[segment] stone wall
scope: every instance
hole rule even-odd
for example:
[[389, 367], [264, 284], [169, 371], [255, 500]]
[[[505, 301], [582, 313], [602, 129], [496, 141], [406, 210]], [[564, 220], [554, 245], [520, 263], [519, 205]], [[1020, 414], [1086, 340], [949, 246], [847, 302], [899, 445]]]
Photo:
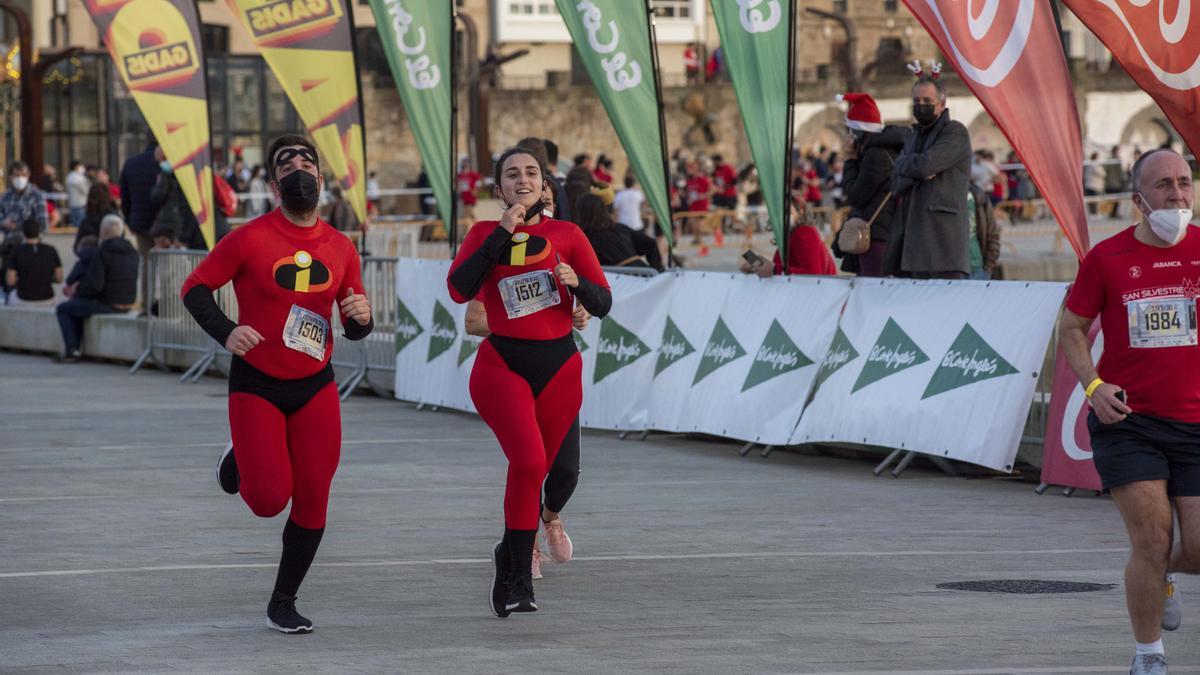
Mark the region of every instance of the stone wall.
[[[492, 152], [498, 153], [521, 138], [533, 135], [554, 140], [560, 147], [561, 159], [568, 159], [578, 152], [603, 153], [615, 158], [615, 172], [621, 176], [626, 169], [625, 154], [599, 99], [590, 86], [566, 86], [536, 91], [492, 91], [489, 103], [489, 123]], [[727, 160], [739, 163], [749, 160], [749, 151], [732, 88], [727, 85], [710, 85], [696, 88], [667, 89], [664, 93], [669, 151], [685, 146], [695, 152], [722, 154]], [[364, 81], [363, 92], [367, 131], [368, 164], [378, 172], [381, 185], [398, 186], [415, 179], [420, 170], [420, 159], [404, 109], [396, 90]], [[684, 101], [690, 96], [698, 97], [707, 113], [713, 116], [709, 125], [714, 140], [711, 144], [693, 116], [684, 110]], [[467, 153], [465, 99], [459, 106], [459, 153]]]

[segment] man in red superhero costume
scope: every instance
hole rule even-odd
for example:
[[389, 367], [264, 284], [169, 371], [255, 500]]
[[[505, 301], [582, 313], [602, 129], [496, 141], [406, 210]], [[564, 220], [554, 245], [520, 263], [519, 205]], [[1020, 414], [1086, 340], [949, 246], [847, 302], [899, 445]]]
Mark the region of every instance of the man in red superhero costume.
[[[202, 328], [232, 354], [229, 384], [229, 413], [232, 441], [221, 458], [217, 473], [222, 488], [230, 494], [239, 492], [252, 511], [260, 517], [275, 517], [291, 502], [291, 511], [283, 532], [283, 551], [273, 594], [268, 606], [268, 626], [283, 633], [311, 633], [313, 624], [295, 609], [295, 595], [315, 556], [324, 531], [330, 485], [339, 460], [341, 438], [340, 409], [332, 365], [331, 313], [337, 302], [344, 332], [351, 341], [365, 338], [373, 328], [370, 306], [362, 290], [360, 259], [351, 241], [316, 216], [322, 182], [316, 148], [302, 136], [285, 136], [273, 141], [267, 154], [272, 189], [281, 206], [226, 235], [188, 278], [180, 291], [185, 305]], [[232, 281], [239, 308], [237, 324], [222, 312], [212, 293]]]

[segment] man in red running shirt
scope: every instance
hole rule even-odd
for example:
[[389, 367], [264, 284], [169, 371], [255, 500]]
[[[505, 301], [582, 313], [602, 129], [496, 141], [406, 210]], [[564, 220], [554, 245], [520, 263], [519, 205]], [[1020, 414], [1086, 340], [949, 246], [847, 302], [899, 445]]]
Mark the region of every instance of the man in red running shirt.
[[[1181, 608], [1172, 573], [1200, 574], [1200, 378], [1200, 347], [1197, 342], [1197, 297], [1200, 293], [1200, 229], [1191, 226], [1193, 195], [1191, 168], [1183, 158], [1168, 149], [1144, 154], [1133, 167], [1133, 205], [1141, 215], [1139, 224], [1096, 245], [1085, 257], [1066, 303], [1060, 327], [1061, 343], [1091, 405], [1088, 421], [1095, 466], [1126, 524], [1132, 550], [1125, 572], [1126, 599], [1136, 644], [1132, 673], [1167, 673], [1160, 629], [1177, 630], [1181, 621]], [[1096, 317], [1100, 319], [1105, 347], [1098, 366], [1093, 362], [1086, 332]], [[1181, 538], [1173, 545], [1173, 509], [1177, 517]]]
[[[332, 367], [331, 313], [336, 302], [345, 336], [353, 341], [365, 338], [373, 329], [372, 313], [363, 289], [359, 257], [350, 239], [316, 216], [322, 182], [316, 148], [304, 137], [292, 135], [274, 140], [267, 154], [271, 188], [281, 206], [237, 229], [221, 240], [187, 279], [180, 293], [186, 307], [203, 329], [232, 354], [229, 382], [229, 416], [232, 440], [218, 464], [217, 477], [223, 491], [240, 494], [245, 502], [259, 517], [275, 517], [291, 503], [275, 587], [267, 611], [267, 626], [284, 633], [311, 633], [313, 624], [295, 609], [296, 594], [314, 558], [323, 535], [331, 480], [339, 462], [341, 437], [340, 405]], [[213, 293], [231, 281], [240, 311], [235, 324], [216, 304]]]

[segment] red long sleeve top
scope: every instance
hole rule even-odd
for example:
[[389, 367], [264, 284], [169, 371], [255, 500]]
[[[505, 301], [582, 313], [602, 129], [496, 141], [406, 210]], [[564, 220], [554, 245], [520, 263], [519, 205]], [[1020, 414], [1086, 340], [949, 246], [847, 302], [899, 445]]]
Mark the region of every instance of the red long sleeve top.
[[[265, 340], [246, 353], [245, 360], [256, 369], [276, 379], [296, 379], [312, 375], [323, 369], [330, 360], [333, 349], [331, 316], [334, 304], [347, 296], [351, 288], [356, 293], [364, 293], [359, 256], [350, 239], [320, 219], [314, 227], [300, 227], [290, 222], [276, 209], [238, 228], [222, 239], [186, 280], [181, 290], [181, 298], [199, 284], [215, 291], [231, 281], [238, 301], [238, 324], [253, 327]], [[326, 332], [324, 357], [320, 360], [284, 345], [284, 327], [294, 304], [323, 317], [331, 330]], [[354, 322], [341, 316], [343, 325]]]
[[[479, 221], [468, 233], [450, 269], [448, 284], [452, 299], [459, 304], [477, 298], [484, 303], [491, 332], [501, 336], [523, 339], [546, 340], [560, 338], [570, 333], [572, 326], [573, 299], [567, 288], [556, 281], [559, 304], [510, 320], [499, 285], [503, 279], [539, 270], [553, 270], [560, 260], [573, 268], [581, 282], [576, 294], [593, 315], [602, 317], [610, 304], [609, 285], [588, 239], [576, 224], [565, 221], [544, 218], [535, 225], [520, 226], [511, 235], [495, 221]], [[599, 306], [587, 307], [593, 296], [607, 297]]]

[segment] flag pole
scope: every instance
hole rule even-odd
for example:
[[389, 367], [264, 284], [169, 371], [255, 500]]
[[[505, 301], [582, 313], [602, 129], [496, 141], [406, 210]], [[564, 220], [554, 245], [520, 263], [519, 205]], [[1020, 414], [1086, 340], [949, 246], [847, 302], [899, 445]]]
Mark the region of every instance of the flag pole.
[[777, 243], [784, 276], [788, 274], [788, 260], [791, 223], [791, 182], [794, 134], [795, 80], [795, 47], [796, 31], [795, 22], [798, 0], [790, 0], [788, 21], [787, 110], [787, 120], [785, 152], [783, 203], [781, 212], [783, 241]]
[[450, 83], [451, 105], [450, 134], [450, 160], [451, 165], [450, 178], [451, 196], [449, 208], [450, 220], [446, 227], [450, 243], [451, 259], [457, 256], [458, 223], [457, 202], [457, 126], [458, 104], [458, 46], [456, 29], [458, 20], [457, 3], [451, 2], [450, 7], [451, 14], [450, 29]]
[[367, 218], [369, 214], [369, 206], [366, 194], [366, 183], [369, 173], [367, 168], [366, 133], [365, 113], [363, 102], [361, 72], [359, 67], [358, 40], [354, 39], [356, 31], [353, 7], [348, 1], [344, 7], [351, 34], [351, 50], [354, 66], [359, 125], [362, 130], [362, 150], [363, 164], [359, 180], [363, 182], [364, 206], [364, 219], [360, 224], [359, 253], [360, 257], [368, 253], [366, 246]]
[[663, 179], [666, 184], [667, 208], [667, 223], [659, 223], [668, 244], [667, 260], [665, 265], [668, 269], [673, 266], [674, 237], [673, 222], [670, 199], [671, 183], [671, 177], [667, 146], [667, 137], [665, 121], [665, 109], [662, 91], [661, 72], [657, 44], [655, 24], [652, 4], [651, 0], [646, 0], [646, 13], [649, 32], [653, 73], [658, 111], [658, 119], [660, 134], [660, 150], [663, 169]]

